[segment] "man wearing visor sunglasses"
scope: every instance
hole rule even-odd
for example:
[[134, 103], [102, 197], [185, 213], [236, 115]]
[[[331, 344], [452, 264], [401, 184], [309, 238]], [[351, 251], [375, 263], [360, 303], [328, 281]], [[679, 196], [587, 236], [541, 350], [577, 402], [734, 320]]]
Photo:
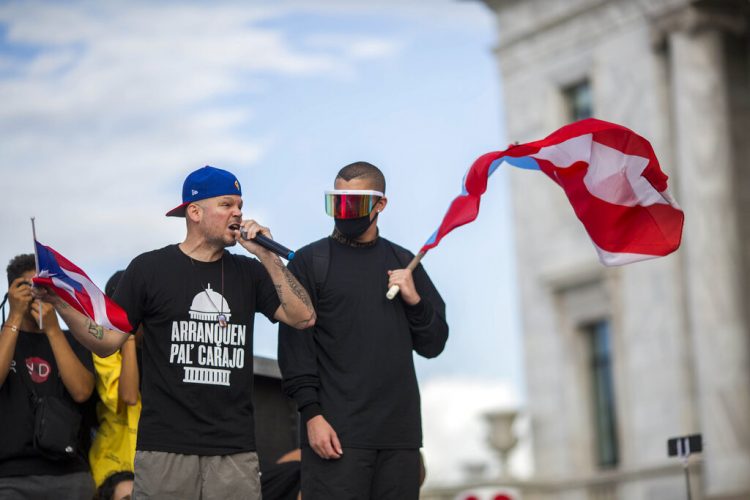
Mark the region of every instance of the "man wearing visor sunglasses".
[[[384, 193], [380, 191], [370, 190], [336, 189], [325, 192], [325, 206], [327, 215], [334, 217], [337, 230], [344, 236], [355, 240], [362, 237], [363, 233], [370, 227], [380, 211], [385, 207]], [[370, 215], [381, 200], [384, 200], [371, 220]], [[371, 239], [369, 234], [365, 239]]]
[[[378, 216], [387, 206], [384, 176], [378, 168], [366, 162], [357, 162], [343, 168], [336, 177], [333, 190], [325, 191], [325, 210], [334, 220], [334, 234], [300, 249], [288, 268], [308, 291], [317, 311], [317, 323], [305, 336], [281, 325], [279, 332], [279, 358], [285, 392], [296, 401], [301, 416], [302, 468], [302, 489], [305, 500], [368, 499], [416, 500], [419, 496], [421, 431], [420, 399], [412, 352], [430, 358], [442, 353], [448, 334], [444, 303], [421, 264], [412, 272], [404, 268], [414, 255], [379, 235]], [[385, 298], [386, 291], [396, 284], [402, 291], [394, 301]]]

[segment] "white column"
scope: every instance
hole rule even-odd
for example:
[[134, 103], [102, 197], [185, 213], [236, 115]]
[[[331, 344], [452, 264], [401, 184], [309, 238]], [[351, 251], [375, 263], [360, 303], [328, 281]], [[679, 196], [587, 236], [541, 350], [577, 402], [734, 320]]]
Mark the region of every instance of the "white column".
[[750, 498], [750, 336], [743, 312], [750, 304], [742, 297], [740, 240], [737, 202], [733, 194], [735, 178], [731, 146], [731, 137], [725, 56], [721, 31], [693, 24], [692, 28], [675, 31], [668, 36], [672, 57], [672, 85], [676, 130], [675, 139], [678, 167], [679, 200], [685, 210], [686, 220], [682, 251], [685, 262], [687, 306], [696, 370], [697, 399], [701, 431], [704, 437], [704, 487], [707, 498]]

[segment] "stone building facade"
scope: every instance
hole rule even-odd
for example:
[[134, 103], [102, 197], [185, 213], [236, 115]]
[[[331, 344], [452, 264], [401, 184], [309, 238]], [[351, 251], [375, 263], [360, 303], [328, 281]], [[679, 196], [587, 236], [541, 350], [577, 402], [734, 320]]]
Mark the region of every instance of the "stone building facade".
[[[502, 76], [508, 139], [521, 142], [540, 139], [567, 122], [590, 115], [627, 126], [650, 140], [670, 181], [671, 191], [687, 214], [682, 248], [669, 257], [617, 268], [602, 268], [590, 241], [560, 189], [541, 174], [519, 170], [511, 173], [527, 386], [527, 408], [533, 435], [534, 475], [527, 480], [508, 480], [503, 483], [519, 488], [523, 500], [550, 499], [662, 500], [687, 498], [682, 463], [667, 456], [666, 441], [671, 437], [701, 432], [706, 450], [690, 462], [693, 499], [750, 499], [750, 159], [750, 2], [743, 0], [483, 0], [497, 17], [499, 40], [496, 53]], [[447, 490], [426, 498], [454, 498]]]

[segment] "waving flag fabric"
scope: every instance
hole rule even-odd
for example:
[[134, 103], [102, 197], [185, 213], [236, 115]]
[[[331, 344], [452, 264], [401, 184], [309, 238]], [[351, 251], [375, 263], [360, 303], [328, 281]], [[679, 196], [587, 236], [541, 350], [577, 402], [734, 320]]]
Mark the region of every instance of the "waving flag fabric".
[[609, 267], [667, 255], [680, 246], [684, 214], [667, 189], [667, 177], [661, 170], [653, 149], [647, 140], [623, 126], [590, 118], [563, 127], [544, 139], [524, 144], [514, 145], [503, 151], [487, 153], [476, 160], [463, 179], [462, 192], [451, 204], [440, 226], [427, 241], [420, 251], [425, 252], [437, 245], [444, 236], [452, 230], [477, 218], [481, 195], [485, 192], [489, 176], [503, 163], [522, 168], [542, 171], [563, 188], [577, 216], [593, 241], [601, 262]]
[[34, 283], [44, 285], [55, 291], [69, 305], [90, 318], [96, 323], [109, 329], [119, 330], [126, 333], [132, 330], [125, 311], [103, 293], [89, 278], [84, 271], [50, 247], [43, 245], [39, 241], [35, 242], [39, 266], [38, 274], [33, 279]]

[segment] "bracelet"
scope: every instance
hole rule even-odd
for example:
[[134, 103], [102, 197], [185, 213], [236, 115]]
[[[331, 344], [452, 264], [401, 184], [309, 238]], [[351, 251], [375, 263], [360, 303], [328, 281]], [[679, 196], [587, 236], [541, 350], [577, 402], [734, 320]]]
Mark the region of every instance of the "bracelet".
[[19, 327], [11, 324], [6, 323], [1, 327], [4, 328], [9, 327], [13, 332], [17, 332], [19, 331]]

